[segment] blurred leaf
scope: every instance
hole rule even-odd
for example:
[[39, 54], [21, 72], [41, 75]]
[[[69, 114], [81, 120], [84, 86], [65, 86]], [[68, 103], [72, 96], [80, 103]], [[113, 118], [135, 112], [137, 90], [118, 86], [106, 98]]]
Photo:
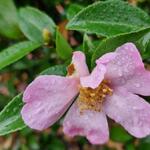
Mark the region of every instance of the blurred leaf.
[[147, 33], [138, 40], [137, 44], [141, 50], [141, 54], [144, 59], [145, 57], [145, 59], [150, 57], [149, 45], [150, 43], [150, 32]]
[[82, 7], [83, 9], [84, 7], [78, 4], [70, 4], [70, 5], [67, 11], [67, 19], [69, 20], [73, 18], [80, 10], [81, 12]]
[[0, 0], [0, 34], [9, 38], [16, 39], [20, 38], [21, 34], [20, 29], [19, 31], [17, 16], [17, 11], [15, 6], [12, 0]]
[[51, 141], [50, 146], [49, 144], [49, 149], [56, 150], [66, 150], [64, 143], [58, 138], [53, 138]]
[[86, 60], [89, 67], [91, 66], [91, 58], [94, 51], [95, 47], [92, 42], [90, 38], [86, 35], [88, 34], [84, 34], [83, 41], [83, 50], [86, 56]]
[[15, 97], [14, 98], [12, 101], [8, 103], [4, 109], [0, 112], [0, 135], [3, 135], [23, 129], [25, 126], [25, 125], [22, 120], [20, 114], [20, 109], [21, 109], [23, 105], [22, 98], [22, 94], [20, 94]]
[[40, 44], [35, 42], [27, 41], [23, 41], [25, 42], [21, 42], [10, 47], [6, 49], [5, 49], [1, 52], [0, 53], [0, 69], [1, 69], [7, 66], [8, 65], [9, 65], [20, 59], [32, 51], [38, 48], [39, 46], [40, 48]]
[[94, 46], [91, 40], [87, 35], [88, 34], [84, 34], [83, 41], [83, 51], [86, 53], [87, 52], [91, 53], [93, 51], [94, 47]]
[[103, 54], [114, 51], [116, 48], [127, 42], [132, 42], [136, 44], [137, 41], [144, 35], [150, 31], [150, 28], [148, 28], [135, 32], [129, 33], [122, 35], [120, 35], [109, 38], [103, 40], [96, 49], [94, 53], [93, 52], [92, 61], [92, 67], [94, 67], [96, 59], [102, 56]]
[[67, 28], [73, 30], [77, 30], [86, 32], [91, 33], [95, 33], [99, 35], [106, 36], [111, 36], [123, 33], [134, 31], [143, 27], [145, 27], [149, 26], [150, 22], [150, 17], [143, 11], [138, 8], [128, 4], [127, 2], [124, 2], [120, 0], [110, 0], [102, 2], [102, 1], [93, 4], [84, 9], [83, 9], [68, 23]]
[[72, 49], [66, 40], [59, 31], [60, 30], [57, 30], [56, 35], [56, 50], [58, 55], [63, 59], [67, 59], [71, 57], [73, 49], [72, 51]]
[[150, 148], [150, 136], [147, 136], [147, 137], [140, 140], [139, 142], [140, 142], [137, 148], [137, 150], [149, 150]]
[[135, 143], [129, 143], [125, 145], [125, 150], [136, 150], [134, 144]]
[[110, 131], [110, 136], [113, 141], [122, 142], [126, 142], [132, 139], [133, 137], [126, 132], [122, 127], [118, 126], [113, 126]]
[[66, 71], [66, 66], [62, 65], [57, 65], [53, 66], [49, 68], [48, 68], [39, 74], [42, 75], [58, 75], [65, 76], [67, 72]]
[[[51, 18], [44, 13], [39, 10], [35, 8], [29, 7], [24, 7], [26, 8], [21, 8], [19, 12], [19, 24], [22, 31], [27, 38], [33, 41], [35, 41], [43, 43], [45, 42], [44, 39], [45, 38], [43, 34], [47, 34], [46, 35], [51, 37], [48, 38], [52, 38], [53, 35], [54, 37], [55, 31], [55, 24]], [[46, 33], [43, 32], [47, 31], [46, 32]]]

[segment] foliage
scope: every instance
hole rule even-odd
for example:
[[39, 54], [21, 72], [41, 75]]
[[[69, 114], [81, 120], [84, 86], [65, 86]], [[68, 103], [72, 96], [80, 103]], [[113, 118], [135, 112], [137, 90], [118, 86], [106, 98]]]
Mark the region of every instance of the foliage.
[[[84, 138], [68, 138], [62, 133], [62, 129], [58, 122], [57, 124], [40, 134], [27, 128], [21, 118], [20, 112], [23, 105], [22, 97], [22, 93], [25, 88], [37, 75], [46, 74], [50, 75], [52, 74], [64, 76], [66, 75], [66, 67], [70, 62], [73, 51], [80, 50], [85, 53], [88, 66], [91, 71], [94, 66], [96, 59], [108, 52], [113, 51], [119, 46], [127, 42], [131, 42], [135, 43], [148, 67], [149, 67], [150, 53], [149, 49], [150, 47], [150, 6], [149, 0], [129, 0], [129, 2], [121, 0], [114, 0], [88, 1], [79, 0], [75, 1], [71, 0], [69, 1], [57, 0], [53, 1], [47, 0], [39, 0], [35, 1], [29, 0], [25, 1], [9, 0], [0, 0], [0, 33], [1, 37], [0, 50], [0, 123], [0, 135], [5, 135], [6, 140], [15, 136], [14, 132], [19, 131], [17, 134], [20, 144], [17, 149], [26, 150], [31, 149], [36, 150], [44, 148], [58, 150], [69, 149], [74, 142], [75, 148], [86, 149], [85, 147], [88, 146], [90, 150], [98, 148], [90, 145]], [[128, 150], [132, 150], [136, 149], [141, 150], [150, 149], [150, 138], [149, 136], [140, 140], [135, 138], [130, 135], [121, 127], [116, 125], [110, 121], [111, 126], [110, 133], [110, 142], [103, 146], [103, 149], [116, 149], [115, 145], [123, 146]], [[0, 143], [0, 149], [6, 149], [4, 144]], [[11, 146], [7, 149], [13, 149]], [[13, 141], [12, 146], [16, 141]], [[65, 30], [67, 29], [72, 30], [72, 31]]]

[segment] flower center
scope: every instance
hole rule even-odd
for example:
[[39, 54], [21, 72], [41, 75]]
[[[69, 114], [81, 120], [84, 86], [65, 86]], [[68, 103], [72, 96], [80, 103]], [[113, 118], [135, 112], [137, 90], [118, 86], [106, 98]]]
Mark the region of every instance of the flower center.
[[80, 87], [80, 91], [78, 101], [77, 99], [78, 106], [80, 110], [81, 114], [83, 111], [84, 110], [88, 110], [101, 111], [103, 101], [104, 101], [106, 96], [108, 95], [112, 95], [112, 90], [109, 86], [109, 82], [105, 80], [103, 80], [99, 86], [97, 88], [93, 89], [89, 87], [88, 88], [84, 87]]

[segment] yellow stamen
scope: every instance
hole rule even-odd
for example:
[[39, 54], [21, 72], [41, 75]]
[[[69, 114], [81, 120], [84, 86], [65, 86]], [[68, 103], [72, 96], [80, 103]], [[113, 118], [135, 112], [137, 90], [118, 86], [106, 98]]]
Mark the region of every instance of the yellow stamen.
[[109, 82], [105, 80], [101, 81], [103, 82], [96, 88], [94, 89], [87, 87], [89, 88], [81, 87], [80, 88], [80, 92], [79, 97], [77, 101], [80, 111], [81, 113], [84, 110], [88, 110], [101, 111], [102, 104], [105, 99], [107, 95], [112, 95], [113, 90], [108, 86]]

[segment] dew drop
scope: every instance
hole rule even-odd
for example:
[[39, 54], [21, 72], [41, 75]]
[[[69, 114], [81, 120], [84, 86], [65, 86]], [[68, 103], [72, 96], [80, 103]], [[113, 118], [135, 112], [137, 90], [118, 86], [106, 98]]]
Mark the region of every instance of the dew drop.
[[141, 86], [140, 85], [139, 83], [135, 83], [135, 85], [137, 88]]
[[122, 75], [122, 71], [119, 71], [118, 74], [121, 78]]

